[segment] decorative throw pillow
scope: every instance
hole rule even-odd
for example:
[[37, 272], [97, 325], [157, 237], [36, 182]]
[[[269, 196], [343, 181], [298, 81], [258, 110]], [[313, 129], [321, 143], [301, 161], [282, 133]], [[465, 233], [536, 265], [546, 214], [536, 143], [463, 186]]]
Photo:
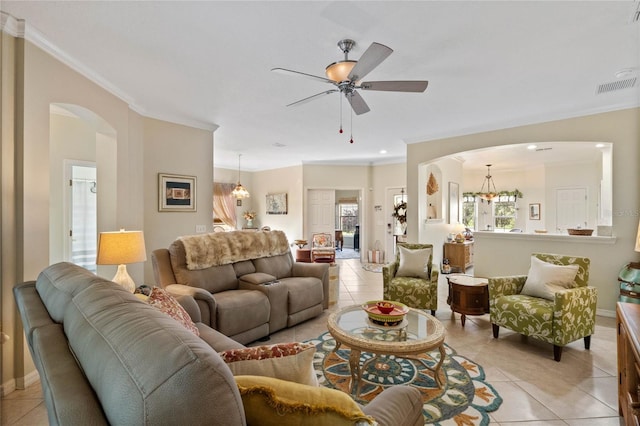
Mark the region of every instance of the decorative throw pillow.
[[373, 418], [366, 416], [352, 398], [347, 394], [338, 390], [321, 387], [315, 387], [262, 376], [234, 376], [242, 398], [248, 425], [274, 426], [303, 425], [307, 426], [324, 425], [347, 425], [352, 426], [357, 422], [368, 424], [374, 424]]
[[198, 336], [200, 335], [199, 331], [191, 319], [189, 315], [174, 297], [164, 290], [155, 286], [151, 291], [151, 292], [147, 300], [147, 302], [173, 318], [194, 334]]
[[429, 260], [432, 250], [431, 248], [417, 249], [412, 250], [402, 246], [398, 246], [399, 250], [399, 257], [400, 259], [398, 271], [396, 272], [396, 276], [401, 277], [416, 277], [426, 279], [430, 278], [427, 275], [428, 272]]
[[267, 345], [238, 349], [233, 349], [218, 353], [229, 367], [234, 375], [249, 375], [266, 376], [313, 386], [318, 386], [318, 382], [313, 365], [313, 360], [316, 349], [312, 343], [297, 343], [291, 343]]
[[579, 265], [556, 265], [543, 261], [532, 255], [530, 269], [528, 273], [526, 281], [522, 290], [521, 294], [553, 300], [557, 291], [563, 290], [575, 287], [575, 278], [579, 268]]

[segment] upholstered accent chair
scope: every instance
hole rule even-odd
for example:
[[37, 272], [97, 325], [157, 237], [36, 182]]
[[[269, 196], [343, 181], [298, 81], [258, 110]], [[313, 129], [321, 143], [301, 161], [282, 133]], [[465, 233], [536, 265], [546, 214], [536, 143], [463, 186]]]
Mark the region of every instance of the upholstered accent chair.
[[311, 258], [311, 262], [317, 262], [330, 263], [335, 262], [336, 249], [334, 245], [332, 237], [330, 233], [317, 233], [312, 235]]
[[555, 361], [560, 361], [563, 347], [583, 337], [585, 349], [590, 349], [590, 338], [594, 331], [596, 314], [597, 288], [588, 286], [590, 259], [583, 257], [541, 253], [534, 253], [531, 260], [532, 264], [528, 275], [488, 278], [490, 314], [494, 338], [498, 338], [500, 327], [504, 327], [525, 335], [553, 344]]
[[433, 252], [433, 244], [397, 243], [395, 262], [383, 266], [383, 296], [385, 300], [397, 301], [413, 308], [430, 310], [433, 316], [437, 308], [437, 302], [438, 270], [432, 266]]

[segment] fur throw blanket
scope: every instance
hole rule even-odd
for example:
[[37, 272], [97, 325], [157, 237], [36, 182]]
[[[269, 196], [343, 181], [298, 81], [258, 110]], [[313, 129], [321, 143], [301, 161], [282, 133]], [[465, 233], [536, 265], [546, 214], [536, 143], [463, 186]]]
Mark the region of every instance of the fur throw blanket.
[[183, 236], [178, 238], [185, 246], [187, 269], [192, 270], [205, 269], [212, 266], [217, 266], [252, 259], [286, 254], [290, 250], [287, 238], [283, 231], [273, 230], [275, 231], [260, 231], [256, 232], [244, 231], [219, 232], [206, 234]]

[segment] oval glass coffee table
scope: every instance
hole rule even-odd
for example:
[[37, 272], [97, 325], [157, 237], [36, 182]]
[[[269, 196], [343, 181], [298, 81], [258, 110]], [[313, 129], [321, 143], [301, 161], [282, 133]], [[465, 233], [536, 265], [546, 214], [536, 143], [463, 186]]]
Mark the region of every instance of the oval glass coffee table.
[[[354, 305], [333, 313], [328, 318], [328, 331], [336, 341], [336, 352], [342, 344], [350, 348], [349, 361], [351, 379], [351, 388], [357, 397], [360, 391], [362, 373], [370, 363], [376, 360], [382, 355], [393, 355], [397, 357], [420, 362], [423, 367], [432, 371], [438, 388], [442, 388], [440, 372], [445, 356], [444, 340], [445, 336], [443, 324], [434, 317], [422, 311], [410, 308], [402, 323], [396, 326], [390, 326], [377, 325], [371, 321], [361, 305]], [[434, 367], [428, 366], [418, 355], [431, 351], [437, 348], [440, 353], [440, 358]], [[376, 355], [360, 366], [360, 357], [362, 352], [367, 352]]]

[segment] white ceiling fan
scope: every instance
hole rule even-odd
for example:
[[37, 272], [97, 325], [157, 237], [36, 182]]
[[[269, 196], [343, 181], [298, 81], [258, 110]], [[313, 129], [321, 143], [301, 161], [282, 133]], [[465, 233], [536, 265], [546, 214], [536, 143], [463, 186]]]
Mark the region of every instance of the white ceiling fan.
[[350, 39], [345, 39], [338, 42], [338, 46], [344, 54], [344, 60], [335, 62], [327, 66], [325, 72], [327, 77], [323, 77], [283, 68], [273, 68], [272, 71], [303, 76], [319, 81], [331, 84], [335, 87], [289, 104], [287, 106], [299, 105], [329, 94], [337, 92], [343, 93], [349, 102], [354, 112], [358, 115], [371, 111], [368, 106], [357, 90], [385, 91], [398, 92], [425, 92], [429, 81], [380, 81], [360, 82], [363, 78], [387, 58], [394, 51], [390, 48], [375, 42], [364, 52], [358, 61], [348, 59], [348, 54], [357, 43]]

